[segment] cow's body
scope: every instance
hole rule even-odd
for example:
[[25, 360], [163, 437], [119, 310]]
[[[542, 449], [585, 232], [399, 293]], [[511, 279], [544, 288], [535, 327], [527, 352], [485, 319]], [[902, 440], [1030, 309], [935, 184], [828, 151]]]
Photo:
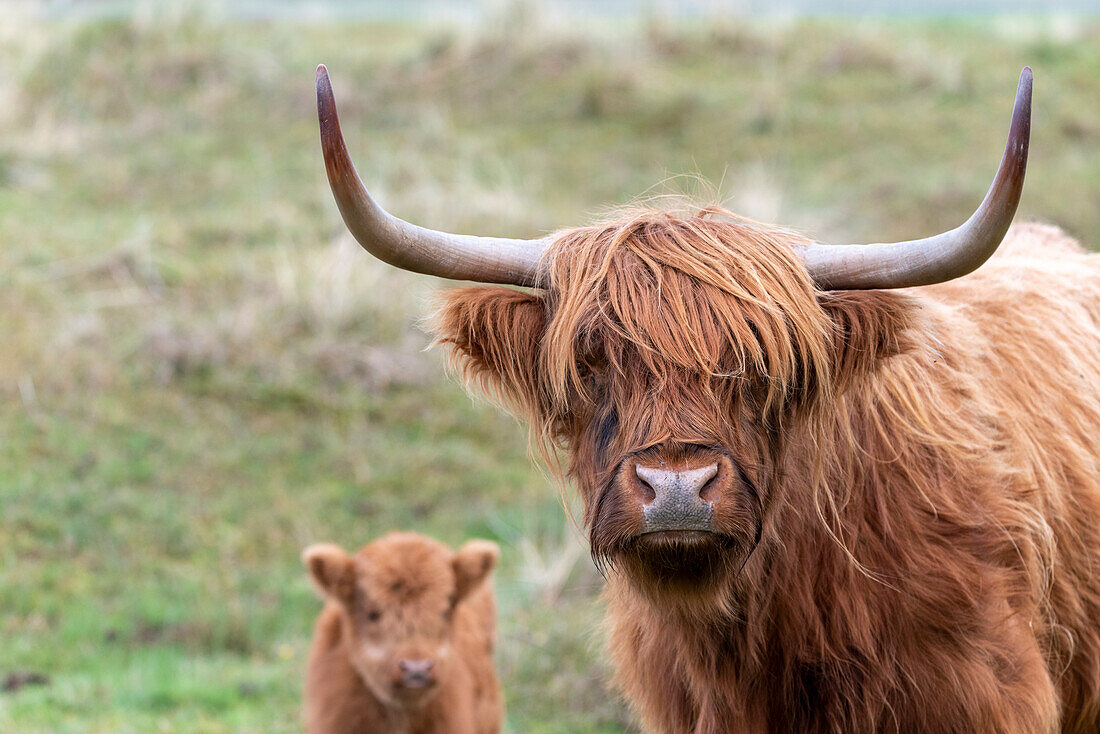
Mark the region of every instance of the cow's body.
[[[1011, 231], [1002, 252], [974, 276], [923, 289], [814, 293], [790, 263], [799, 238], [747, 224], [685, 220], [645, 213], [562, 237], [550, 251], [547, 297], [483, 287], [449, 292], [437, 322], [466, 376], [501, 397], [571, 455], [570, 473], [582, 491], [594, 552], [609, 567], [607, 597], [618, 683], [652, 731], [666, 732], [1087, 732], [1100, 730], [1100, 464], [1094, 438], [1100, 435], [1100, 255], [1088, 255], [1056, 229], [1027, 224]], [[737, 467], [752, 481], [729, 481], [714, 506], [725, 542], [680, 535], [665, 545], [639, 543], [631, 462], [674, 464], [701, 452]], [[821, 344], [832, 324], [843, 335], [837, 345]], [[596, 366], [573, 378], [570, 364], [585, 361]], [[555, 415], [555, 389], [570, 412]]]
[[[672, 613], [662, 601], [651, 602], [619, 574], [610, 575], [607, 592], [618, 683], [636, 705], [650, 730], [665, 732], [1097, 732], [1100, 724], [1100, 255], [1088, 255], [1054, 228], [1025, 225], [1014, 228], [997, 256], [970, 278], [904, 293], [913, 310], [908, 349], [847, 390], [833, 414], [837, 431], [853, 437], [827, 471], [828, 484], [845, 497], [840, 534], [862, 572], [813, 513], [788, 505], [771, 518], [772, 530], [745, 566], [730, 614], [700, 618]], [[794, 443], [788, 483], [803, 484], [813, 449]]]

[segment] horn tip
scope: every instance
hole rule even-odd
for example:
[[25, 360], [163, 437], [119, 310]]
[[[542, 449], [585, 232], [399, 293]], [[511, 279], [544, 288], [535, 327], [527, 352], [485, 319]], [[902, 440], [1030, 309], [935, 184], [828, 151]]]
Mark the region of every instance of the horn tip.
[[336, 120], [335, 102], [332, 88], [326, 66], [322, 64], [317, 67], [316, 78], [316, 91], [319, 117], [323, 130], [333, 124], [339, 124]]
[[322, 146], [326, 163], [331, 173], [333, 165], [339, 168], [338, 164], [341, 160], [340, 154], [343, 144], [333, 91], [326, 67], [323, 63], [317, 67], [316, 83], [317, 107]]
[[1030, 93], [1033, 82], [1033, 73], [1030, 66], [1025, 66], [1021, 72], [1018, 85], [1021, 92], [1025, 91]]

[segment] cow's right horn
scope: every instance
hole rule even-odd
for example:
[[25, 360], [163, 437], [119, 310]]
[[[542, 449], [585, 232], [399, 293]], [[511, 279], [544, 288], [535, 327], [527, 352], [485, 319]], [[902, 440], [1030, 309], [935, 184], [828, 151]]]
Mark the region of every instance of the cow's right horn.
[[931, 237], [903, 242], [850, 245], [812, 244], [804, 248], [803, 257], [810, 275], [820, 288], [828, 290], [849, 289], [883, 289], [928, 285], [948, 281], [973, 271], [992, 255], [1003, 239], [1013, 219], [1022, 191], [1028, 155], [1031, 117], [1032, 70], [1026, 66], [1020, 76], [1008, 139], [999, 169], [982, 203], [969, 219], [957, 228]]
[[315, 75], [322, 148], [331, 189], [346, 224], [359, 243], [372, 254], [391, 265], [410, 271], [452, 279], [531, 286], [536, 283], [538, 262], [549, 240], [545, 239], [528, 240], [452, 234], [419, 227], [391, 215], [376, 203], [363, 184], [352, 162], [341, 132], [332, 90], [326, 67], [320, 64]]

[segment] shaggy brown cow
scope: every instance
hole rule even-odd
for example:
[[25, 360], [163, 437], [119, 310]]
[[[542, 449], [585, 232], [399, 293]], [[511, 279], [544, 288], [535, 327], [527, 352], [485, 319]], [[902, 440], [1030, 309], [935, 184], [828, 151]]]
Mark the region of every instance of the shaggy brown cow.
[[[650, 209], [534, 242], [451, 235], [415, 227], [383, 212], [364, 190], [342, 143], [327, 74], [317, 78], [323, 147], [333, 192], [350, 229], [370, 252], [402, 268], [448, 277], [536, 287], [533, 292], [485, 286], [446, 291], [435, 324], [464, 377], [529, 421], [542, 448], [567, 454], [567, 473], [580, 486], [594, 558], [606, 569], [611, 648], [620, 685], [650, 730], [665, 732], [1100, 732], [1100, 261], [1055, 229], [1029, 224], [1007, 232], [1022, 189], [1030, 123], [1031, 70], [1021, 76], [1007, 150], [987, 199], [964, 226], [920, 241], [866, 245], [828, 246], [715, 209], [679, 216]], [[1004, 251], [977, 274], [957, 281], [988, 258], [1005, 238]]]
[[455, 553], [436, 541], [414, 533], [392, 533], [369, 544], [351, 557], [334, 544], [311, 545], [302, 558], [327, 604], [317, 621], [306, 675], [305, 710], [308, 734], [498, 734], [503, 718], [502, 698], [492, 659], [495, 634], [495, 604], [489, 576], [499, 557], [498, 547], [487, 541], [469, 541]]

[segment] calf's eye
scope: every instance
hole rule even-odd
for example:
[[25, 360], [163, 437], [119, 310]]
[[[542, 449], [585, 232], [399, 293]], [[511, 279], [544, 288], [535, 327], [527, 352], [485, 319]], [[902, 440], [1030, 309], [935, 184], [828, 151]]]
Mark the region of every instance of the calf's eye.
[[366, 615], [368, 622], [377, 622], [381, 617], [381, 612], [377, 610], [370, 610]]

